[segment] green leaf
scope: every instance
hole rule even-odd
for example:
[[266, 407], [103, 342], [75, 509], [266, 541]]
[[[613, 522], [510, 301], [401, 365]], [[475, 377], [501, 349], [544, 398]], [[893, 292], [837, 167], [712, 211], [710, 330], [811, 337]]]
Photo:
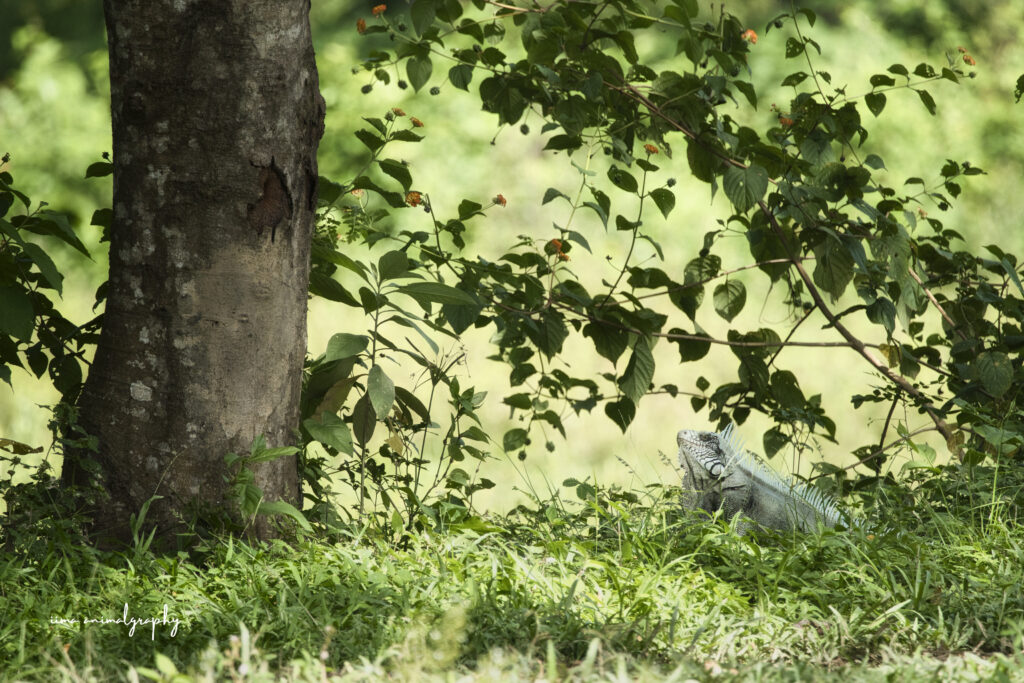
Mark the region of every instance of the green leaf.
[[401, 184], [404, 190], [408, 192], [412, 183], [412, 177], [406, 165], [398, 160], [391, 159], [378, 160], [378, 164], [382, 171], [396, 180]]
[[634, 193], [638, 191], [639, 186], [636, 180], [631, 174], [624, 170], [612, 165], [607, 174], [612, 183], [624, 191]]
[[832, 296], [833, 300], [839, 297], [853, 278], [853, 269], [854, 261], [848, 250], [836, 242], [830, 239], [814, 250], [817, 258], [813, 272], [813, 281]]
[[27, 341], [31, 338], [34, 327], [34, 313], [31, 301], [26, 291], [22, 288], [8, 285], [9, 286], [0, 286], [0, 332], [4, 332], [22, 341]]
[[302, 422], [303, 426], [309, 433], [312, 438], [342, 453], [353, 455], [354, 451], [351, 433], [346, 423], [335, 413], [325, 411], [317, 418], [309, 418]]
[[1000, 264], [1006, 273], [1017, 288], [1020, 293], [1024, 296], [1024, 288], [1014, 267], [1006, 257], [1001, 257]]
[[875, 117], [879, 116], [886, 104], [886, 96], [881, 93], [870, 93], [865, 96], [865, 102], [868, 108]]
[[338, 302], [355, 307], [359, 307], [360, 303], [339, 283], [331, 277], [321, 272], [313, 271], [310, 274], [309, 290], [311, 294], [322, 297], [329, 300]]
[[377, 419], [370, 403], [368, 394], [364, 393], [359, 399], [353, 409], [352, 416], [352, 426], [353, 434], [359, 444], [364, 445], [371, 439], [376, 427]]
[[936, 115], [936, 103], [930, 94], [924, 90], [915, 90], [928, 111], [932, 115]]
[[366, 349], [369, 343], [369, 337], [365, 335], [357, 335], [346, 333], [337, 333], [329, 339], [325, 353], [325, 361], [333, 361], [351, 357], [360, 353]]
[[768, 175], [764, 168], [756, 164], [752, 164], [746, 168], [729, 167], [724, 174], [723, 181], [723, 187], [727, 196], [735, 207], [738, 213], [744, 213], [754, 206], [765, 194], [768, 184]]
[[634, 419], [636, 412], [636, 405], [628, 398], [624, 397], [617, 401], [605, 403], [605, 413], [615, 424], [619, 426], [620, 430], [625, 433], [629, 425]]
[[689, 140], [687, 144], [687, 158], [692, 174], [700, 180], [709, 183], [713, 181], [722, 163], [721, 159], [715, 155], [710, 143], [697, 140]]
[[55, 236], [73, 247], [85, 256], [90, 256], [88, 251], [71, 228], [66, 215], [58, 212], [47, 210], [42, 210], [37, 213], [38, 220], [32, 224], [32, 231], [41, 234]]
[[360, 129], [353, 134], [371, 151], [375, 151], [384, 145], [385, 143], [384, 139], [365, 129]]
[[665, 218], [667, 218], [675, 206], [676, 200], [674, 193], [667, 189], [661, 187], [650, 192], [651, 197]]
[[805, 72], [799, 71], [788, 75], [781, 83], [782, 86], [794, 86], [798, 85], [810, 76]]
[[[711, 342], [707, 341], [691, 339], [672, 338], [672, 341], [677, 344], [679, 348], [680, 358], [682, 362], [690, 362], [704, 358], [710, 350]], [[695, 333], [691, 333], [679, 328], [673, 328], [669, 330], [669, 335], [706, 336], [703, 330], [698, 326]]]
[[395, 387], [393, 381], [387, 376], [379, 365], [374, 364], [369, 371], [367, 382], [367, 392], [375, 414], [379, 419], [383, 419], [388, 415], [395, 398]]
[[895, 80], [890, 76], [883, 74], [877, 74], [870, 77], [870, 82], [873, 87], [878, 87], [891, 86], [895, 85]]
[[28, 242], [23, 245], [24, 252], [33, 260], [40, 272], [49, 284], [56, 290], [58, 294], [62, 294], [62, 289], [63, 275], [58, 271], [56, 266], [52, 260], [42, 248], [32, 242]]
[[308, 521], [294, 506], [287, 502], [282, 500], [260, 502], [257, 514], [270, 515], [284, 515], [289, 517], [296, 521], [304, 530], [311, 532], [312, 528]]
[[378, 261], [378, 272], [382, 281], [400, 276], [408, 272], [409, 268], [409, 261], [405, 252], [400, 250], [392, 250], [382, 255]]
[[477, 305], [476, 300], [470, 295], [463, 291], [451, 286], [436, 282], [416, 282], [403, 285], [397, 288], [398, 292], [408, 295], [422, 305], [428, 302], [434, 302], [444, 304], [464, 305], [471, 306]]
[[109, 162], [104, 161], [102, 162], [94, 162], [88, 166], [85, 177], [87, 178], [94, 177], [103, 177], [112, 174], [113, 170], [113, 164]]
[[729, 323], [742, 311], [746, 301], [746, 292], [744, 284], [737, 280], [730, 280], [714, 288], [713, 298], [714, 308], [719, 315]]
[[422, 36], [433, 23], [436, 15], [436, 0], [416, 0], [410, 9], [410, 14], [414, 30], [416, 31], [417, 35]]
[[640, 399], [646, 394], [653, 378], [655, 369], [655, 363], [649, 342], [647, 337], [639, 337], [636, 342], [629, 360], [621, 378], [617, 381], [623, 393], [631, 400], [634, 405], [639, 403]]
[[742, 93], [754, 109], [756, 110], [758, 101], [756, 93], [752, 84], [745, 81], [733, 81], [733, 85]]
[[521, 428], [514, 428], [507, 431], [503, 437], [503, 447], [506, 453], [520, 448], [526, 445], [528, 436], [526, 430]]
[[774, 427], [763, 434], [763, 445], [766, 458], [772, 458], [784, 447], [789, 443], [788, 439], [779, 427]]
[[557, 198], [563, 198], [571, 204], [572, 200], [565, 194], [556, 188], [550, 187], [546, 189], [542, 202], [542, 205], [552, 201]]
[[454, 87], [468, 91], [468, 86], [472, 80], [473, 72], [473, 68], [467, 64], [459, 64], [450, 68], [448, 76], [450, 81]]
[[883, 297], [878, 299], [871, 304], [867, 306], [866, 313], [868, 319], [872, 322], [883, 326], [889, 335], [893, 333], [895, 328], [896, 310], [892, 302], [888, 299]]
[[1013, 369], [1008, 355], [1002, 352], [992, 351], [987, 351], [980, 354], [975, 361], [975, 366], [978, 372], [978, 376], [985, 390], [997, 398], [1001, 397], [1011, 386], [1013, 379]]
[[785, 370], [778, 370], [771, 377], [771, 394], [782, 407], [795, 410], [799, 410], [805, 406], [805, 399], [797, 381], [796, 377], [792, 372]]
[[432, 71], [432, 64], [429, 56], [425, 55], [417, 55], [408, 59], [406, 66], [407, 73], [410, 83], [417, 92], [429, 81]]

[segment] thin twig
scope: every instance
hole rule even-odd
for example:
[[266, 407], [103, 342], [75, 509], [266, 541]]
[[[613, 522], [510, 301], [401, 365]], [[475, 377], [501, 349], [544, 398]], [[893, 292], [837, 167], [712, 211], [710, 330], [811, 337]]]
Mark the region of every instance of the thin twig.
[[818, 289], [802, 264], [799, 254], [792, 250], [778, 221], [763, 200], [758, 200], [758, 206], [770, 223], [774, 232], [786, 250], [794, 267], [807, 287], [818, 308], [830, 323], [848, 343], [857, 352], [873, 367], [892, 382], [918, 400], [922, 409], [929, 415], [938, 430], [949, 442], [952, 438], [952, 431], [929, 399], [917, 389], [904, 377], [896, 373], [869, 351], [866, 344], [854, 335], [835, 316], [826, 305]]

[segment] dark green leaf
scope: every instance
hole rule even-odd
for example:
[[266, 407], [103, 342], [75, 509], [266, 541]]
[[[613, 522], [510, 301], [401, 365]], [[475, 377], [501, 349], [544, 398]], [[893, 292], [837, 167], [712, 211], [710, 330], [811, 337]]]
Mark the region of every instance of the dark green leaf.
[[419, 36], [423, 36], [434, 20], [436, 13], [436, 0], [415, 0], [410, 9], [410, 14], [414, 30]]
[[788, 75], [781, 83], [782, 86], [794, 86], [798, 85], [806, 79], [808, 78], [808, 73], [800, 71]]
[[613, 165], [608, 172], [608, 177], [616, 186], [625, 191], [634, 193], [638, 191], [639, 186], [635, 178], [628, 172]]
[[454, 287], [436, 282], [414, 282], [397, 287], [398, 291], [411, 297], [422, 305], [428, 302], [434, 302], [444, 304], [449, 304], [473, 306], [477, 304], [476, 300], [465, 292]]
[[412, 183], [412, 177], [406, 165], [393, 159], [378, 160], [378, 164], [383, 172], [390, 176], [399, 182], [405, 191], [409, 191]]
[[56, 290], [58, 294], [62, 294], [63, 275], [58, 271], [56, 266], [47, 253], [39, 246], [30, 242], [26, 242], [23, 247], [25, 254], [29, 256], [36, 265], [46, 281]]
[[550, 186], [545, 192], [542, 202], [543, 205], [557, 198], [563, 198], [571, 203], [571, 199], [562, 192]]
[[409, 263], [408, 258], [404, 251], [398, 250], [392, 250], [382, 255], [378, 261], [378, 272], [382, 281], [400, 276], [406, 273], [409, 268]]
[[331, 277], [315, 270], [310, 273], [309, 292], [315, 296], [319, 296], [329, 300], [339, 302], [354, 307], [359, 307], [361, 304], [339, 283]]
[[473, 69], [470, 65], [464, 64], [459, 64], [452, 67], [449, 71], [449, 80], [454, 87], [468, 91], [468, 86], [472, 79], [473, 73]]
[[780, 405], [784, 408], [796, 410], [802, 409], [805, 404], [805, 399], [797, 381], [796, 377], [792, 372], [785, 370], [780, 370], [771, 375], [771, 394]]
[[763, 445], [766, 458], [772, 458], [783, 448], [790, 442], [782, 431], [778, 427], [774, 427], [763, 434]]
[[655, 372], [655, 363], [647, 337], [639, 337], [636, 342], [629, 360], [621, 378], [617, 381], [622, 391], [631, 401], [634, 405], [639, 403], [640, 399], [647, 393]]
[[379, 365], [374, 364], [369, 371], [367, 382], [367, 390], [374, 412], [380, 419], [384, 419], [390, 411], [395, 398], [395, 389], [393, 381], [387, 376]]
[[9, 286], [0, 286], [0, 330], [22, 341], [28, 341], [32, 334], [34, 326], [34, 313], [31, 301], [26, 291], [22, 287]]
[[881, 93], [870, 93], [865, 96], [865, 103], [874, 116], [879, 116], [886, 104], [886, 96]]
[[377, 135], [365, 129], [360, 129], [353, 134], [371, 151], [375, 151], [384, 145], [385, 141]]
[[723, 187], [727, 196], [735, 207], [738, 213], [744, 213], [754, 206], [763, 197], [768, 185], [768, 178], [766, 170], [758, 165], [752, 164], [745, 169], [731, 166], [727, 169], [723, 177]]
[[268, 515], [283, 515], [291, 518], [305, 530], [309, 532], [313, 531], [312, 527], [303, 515], [291, 504], [283, 500], [276, 500], [272, 501], [261, 501], [257, 510], [257, 514]]
[[365, 350], [369, 343], [369, 337], [365, 335], [357, 335], [346, 333], [337, 333], [330, 338], [325, 353], [325, 361], [332, 361], [351, 357], [360, 353]]
[[651, 197], [665, 218], [667, 218], [674, 207], [676, 202], [675, 196], [673, 192], [664, 188], [658, 188], [650, 192]]
[[924, 90], [915, 90], [931, 116], [936, 114], [936, 105], [934, 100], [928, 92]]
[[429, 81], [432, 71], [432, 64], [428, 54], [424, 54], [411, 57], [407, 60], [406, 69], [410, 84], [413, 86], [414, 90], [418, 91]]
[[377, 418], [370, 403], [368, 395], [365, 392], [359, 399], [353, 409], [352, 418], [352, 431], [358, 443], [365, 445], [371, 439], [376, 427]]
[[1013, 367], [1006, 353], [994, 351], [987, 351], [980, 354], [974, 362], [978, 372], [978, 376], [985, 390], [997, 398], [1001, 397], [1011, 386], [1013, 379]]
[[525, 445], [528, 437], [527, 430], [520, 428], [514, 428], [507, 431], [503, 437], [503, 448], [507, 453], [518, 449]]
[[756, 111], [758, 102], [757, 96], [753, 86], [751, 83], [744, 81], [733, 81], [733, 85], [742, 93]]
[[309, 433], [312, 438], [342, 453], [352, 455], [354, 452], [351, 433], [347, 425], [337, 414], [325, 411], [318, 418], [310, 418], [303, 421], [303, 426]]
[[94, 177], [103, 177], [112, 174], [113, 170], [113, 164], [109, 162], [104, 161], [102, 162], [94, 162], [88, 166], [85, 177], [87, 178]]
[[687, 158], [692, 174], [698, 179], [709, 183], [713, 181], [722, 164], [721, 159], [716, 155], [710, 142], [694, 140], [689, 140], [687, 144]]
[[813, 274], [813, 282], [836, 299], [841, 295], [853, 277], [853, 259], [849, 251], [841, 245], [830, 239], [823, 243], [815, 252], [817, 258]]
[[634, 419], [636, 412], [636, 405], [628, 398], [624, 397], [618, 401], [605, 403], [605, 414], [625, 433], [629, 425]]
[[719, 315], [728, 322], [732, 321], [744, 307], [746, 299], [746, 291], [744, 285], [739, 280], [730, 280], [714, 288], [713, 298], [714, 308]]

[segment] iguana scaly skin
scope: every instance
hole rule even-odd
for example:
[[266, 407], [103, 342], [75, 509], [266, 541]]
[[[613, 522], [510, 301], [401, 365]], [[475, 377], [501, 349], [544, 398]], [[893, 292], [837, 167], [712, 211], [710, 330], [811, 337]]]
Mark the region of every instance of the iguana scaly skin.
[[[679, 461], [683, 471], [683, 506], [689, 509], [702, 509], [712, 514], [720, 508], [728, 520], [740, 513], [758, 525], [784, 531], [794, 529], [809, 531], [816, 528], [819, 522], [829, 527], [846, 526], [848, 517], [840, 512], [835, 501], [819, 490], [780, 475], [755, 455], [743, 449], [741, 440], [736, 436], [734, 424], [730, 424], [720, 432], [682, 430], [678, 432]], [[743, 522], [739, 528], [744, 533], [750, 524]]]

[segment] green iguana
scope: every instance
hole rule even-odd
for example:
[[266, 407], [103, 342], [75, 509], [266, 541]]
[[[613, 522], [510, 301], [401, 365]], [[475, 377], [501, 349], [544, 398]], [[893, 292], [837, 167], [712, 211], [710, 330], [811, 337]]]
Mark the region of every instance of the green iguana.
[[[835, 501], [822, 491], [780, 475], [755, 455], [743, 449], [732, 423], [720, 432], [682, 430], [678, 432], [679, 461], [683, 471], [683, 506], [689, 509], [702, 509], [712, 514], [720, 508], [728, 519], [740, 514], [761, 526], [784, 531], [794, 529], [809, 531], [816, 528], [819, 522], [830, 527], [849, 525], [849, 516], [839, 510]], [[751, 526], [745, 522], [740, 527], [742, 534]]]

